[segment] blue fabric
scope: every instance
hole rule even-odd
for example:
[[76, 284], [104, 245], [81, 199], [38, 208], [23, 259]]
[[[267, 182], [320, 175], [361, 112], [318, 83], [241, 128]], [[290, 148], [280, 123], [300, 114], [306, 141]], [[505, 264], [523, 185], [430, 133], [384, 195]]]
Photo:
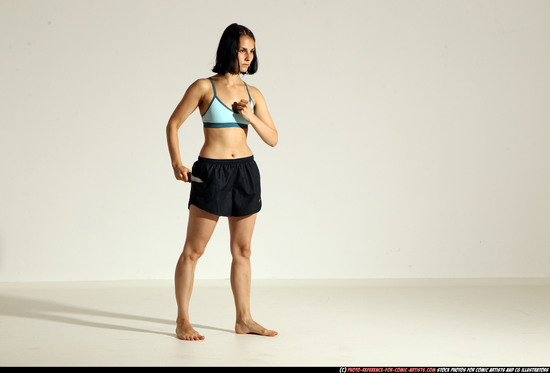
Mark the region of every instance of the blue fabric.
[[[214, 96], [206, 111], [202, 116], [202, 119], [204, 127], [215, 128], [236, 127], [240, 127], [244, 129], [248, 127], [248, 122], [243, 118], [241, 114], [236, 113], [219, 99], [216, 93], [216, 89], [213, 80], [209, 78], [212, 84], [214, 92]], [[253, 107], [253, 102], [248, 87], [245, 82], [246, 87], [252, 107]]]

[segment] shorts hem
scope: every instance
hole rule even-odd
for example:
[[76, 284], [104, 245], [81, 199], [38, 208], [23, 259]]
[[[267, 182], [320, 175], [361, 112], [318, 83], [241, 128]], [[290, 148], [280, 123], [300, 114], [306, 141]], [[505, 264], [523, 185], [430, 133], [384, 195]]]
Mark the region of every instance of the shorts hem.
[[248, 212], [241, 214], [228, 214], [223, 212], [219, 212], [203, 208], [195, 203], [189, 201], [188, 205], [188, 209], [190, 209], [190, 205], [193, 205], [198, 208], [206, 212], [217, 216], [230, 217], [242, 217], [255, 214], [261, 211], [261, 207], [257, 209], [251, 210], [253, 212]]

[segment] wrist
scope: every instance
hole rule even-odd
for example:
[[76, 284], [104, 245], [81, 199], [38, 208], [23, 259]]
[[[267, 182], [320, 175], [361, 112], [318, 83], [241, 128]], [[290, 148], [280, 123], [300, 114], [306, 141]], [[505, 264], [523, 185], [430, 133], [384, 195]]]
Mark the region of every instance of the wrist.
[[250, 118], [250, 120], [248, 120], [249, 124], [253, 126], [254, 126], [258, 123], [259, 119], [253, 112]]

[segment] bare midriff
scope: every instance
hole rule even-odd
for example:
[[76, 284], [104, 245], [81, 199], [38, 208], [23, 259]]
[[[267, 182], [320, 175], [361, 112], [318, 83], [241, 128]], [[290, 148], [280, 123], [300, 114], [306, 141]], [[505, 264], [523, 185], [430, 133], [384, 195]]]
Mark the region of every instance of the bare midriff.
[[227, 159], [242, 158], [251, 156], [253, 153], [247, 143], [247, 137], [248, 129], [243, 129], [239, 127], [213, 128], [205, 128], [204, 127], [205, 141], [199, 155], [204, 158], [221, 159]]

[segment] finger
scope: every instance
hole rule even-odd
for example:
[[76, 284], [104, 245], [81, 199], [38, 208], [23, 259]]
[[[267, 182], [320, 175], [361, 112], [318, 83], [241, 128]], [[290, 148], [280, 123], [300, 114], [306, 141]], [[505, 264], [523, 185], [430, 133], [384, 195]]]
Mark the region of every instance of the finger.
[[186, 173], [181, 171], [181, 170], [177, 172], [176, 179], [182, 181], [186, 182]]
[[236, 110], [240, 112], [241, 111], [247, 108], [247, 103], [243, 103], [241, 102], [234, 105], [236, 106]]

